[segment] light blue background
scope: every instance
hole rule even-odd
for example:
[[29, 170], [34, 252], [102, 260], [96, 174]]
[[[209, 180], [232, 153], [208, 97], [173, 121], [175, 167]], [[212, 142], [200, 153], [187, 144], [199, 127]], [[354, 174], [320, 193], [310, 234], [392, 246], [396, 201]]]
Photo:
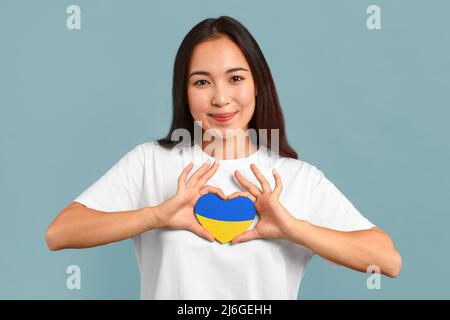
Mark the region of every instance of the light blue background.
[[[289, 140], [303, 159], [319, 167], [365, 216], [391, 235], [403, 257], [403, 270], [397, 279], [382, 277], [382, 290], [368, 290], [365, 283], [368, 275], [340, 267], [336, 268], [317, 256], [311, 261], [303, 280], [299, 297], [305, 299], [413, 299], [450, 298], [449, 212], [450, 174], [449, 130], [450, 52], [449, 19], [450, 5], [448, 1], [252, 1], [3, 1], [0, 5], [0, 192], [1, 197], [0, 250], [0, 299], [139, 299], [139, 277], [132, 240], [90, 249], [49, 252], [43, 238], [47, 226], [59, 212], [136, 145], [165, 136], [171, 120], [171, 81], [174, 56], [182, 39], [191, 27], [205, 18], [229, 15], [241, 21], [257, 39], [271, 67], [286, 118]], [[66, 290], [66, 267], [72, 264], [80, 265], [82, 272], [82, 290]], [[81, 31], [71, 31], [66, 28], [66, 7], [74, 3], [81, 7]], [[366, 9], [371, 3], [381, 6], [382, 29], [370, 31], [366, 26]]]

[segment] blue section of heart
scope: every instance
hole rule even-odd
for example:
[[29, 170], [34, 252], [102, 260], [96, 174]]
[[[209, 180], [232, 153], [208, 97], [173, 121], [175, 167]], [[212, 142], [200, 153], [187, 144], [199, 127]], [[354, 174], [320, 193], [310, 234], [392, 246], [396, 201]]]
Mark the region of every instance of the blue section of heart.
[[256, 209], [252, 200], [246, 197], [240, 196], [230, 200], [224, 200], [215, 194], [209, 193], [200, 197], [197, 201], [194, 208], [195, 213], [207, 218], [225, 221], [238, 221], [253, 220], [256, 213]]

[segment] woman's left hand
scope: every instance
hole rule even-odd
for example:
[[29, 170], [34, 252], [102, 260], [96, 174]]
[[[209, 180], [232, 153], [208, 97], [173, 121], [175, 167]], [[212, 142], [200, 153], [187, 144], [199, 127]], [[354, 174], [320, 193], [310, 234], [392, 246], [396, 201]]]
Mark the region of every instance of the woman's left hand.
[[273, 191], [265, 177], [261, 173], [255, 164], [251, 164], [250, 168], [261, 185], [261, 189], [250, 182], [241, 175], [237, 169], [234, 173], [237, 180], [247, 191], [236, 192], [228, 196], [227, 199], [232, 199], [239, 196], [245, 196], [251, 199], [255, 203], [256, 210], [259, 215], [259, 220], [254, 229], [247, 231], [233, 239], [231, 243], [234, 244], [247, 241], [254, 239], [282, 239], [287, 238], [288, 231], [295, 218], [283, 207], [279, 201], [279, 197], [283, 188], [281, 178], [275, 168], [272, 172], [275, 179], [275, 187]]

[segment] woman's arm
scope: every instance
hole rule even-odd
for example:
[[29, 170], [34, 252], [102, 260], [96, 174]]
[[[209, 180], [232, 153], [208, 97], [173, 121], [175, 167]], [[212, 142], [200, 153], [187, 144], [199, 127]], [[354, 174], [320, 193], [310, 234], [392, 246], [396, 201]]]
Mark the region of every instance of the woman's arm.
[[105, 212], [96, 210], [89, 208], [78, 202], [73, 202], [61, 212], [49, 226], [46, 232], [46, 242], [50, 250], [57, 250], [69, 248], [87, 248], [102, 245], [119, 241], [129, 238], [138, 234], [158, 227], [156, 215], [156, 207], [147, 207], [137, 210], [117, 212]]
[[179, 176], [178, 181], [177, 193], [172, 197], [154, 207], [146, 207], [136, 210], [116, 212], [103, 212], [89, 208], [78, 202], [74, 202], [64, 209], [49, 226], [46, 233], [46, 241], [50, 250], [58, 250], [68, 248], [87, 248], [124, 240], [146, 231], [158, 228], [185, 229], [191, 231], [197, 235], [214, 242], [212, 234], [201, 225], [196, 219], [193, 211], [195, 203], [201, 195], [209, 192], [214, 193], [225, 199], [223, 191], [218, 188], [206, 185], [207, 181], [213, 176], [220, 166], [218, 161], [210, 167], [210, 161], [206, 161], [188, 180], [187, 175], [193, 167], [193, 163], [189, 164]]
[[233, 239], [232, 244], [259, 238], [274, 239], [278, 238], [285, 239], [304, 246], [322, 257], [340, 265], [362, 272], [368, 272], [368, 267], [375, 266], [379, 268], [381, 273], [391, 277], [396, 277], [400, 272], [402, 264], [402, 259], [389, 236], [383, 231], [376, 227], [366, 230], [344, 232], [314, 225], [305, 220], [296, 219], [278, 200], [283, 187], [280, 175], [274, 168], [273, 173], [276, 184], [273, 192], [267, 180], [255, 165], [251, 164], [251, 169], [261, 184], [262, 190], [249, 181], [236, 170], [235, 175], [238, 182], [249, 191], [237, 192], [227, 197], [230, 199], [240, 195], [248, 197], [253, 200], [260, 218], [254, 229], [247, 231]]
[[338, 231], [314, 225], [305, 220], [293, 219], [289, 227], [286, 232], [286, 238], [291, 241], [303, 245], [322, 257], [335, 263], [362, 272], [368, 272], [369, 266], [375, 266], [379, 268], [381, 273], [390, 277], [396, 277], [400, 272], [402, 264], [402, 259], [388, 234], [376, 227], [366, 230], [352, 231], [348, 232]]

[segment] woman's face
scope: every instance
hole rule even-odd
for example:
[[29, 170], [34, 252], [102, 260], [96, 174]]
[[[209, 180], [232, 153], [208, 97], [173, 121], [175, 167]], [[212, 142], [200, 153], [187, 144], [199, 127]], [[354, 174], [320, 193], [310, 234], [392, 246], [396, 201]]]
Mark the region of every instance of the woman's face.
[[247, 130], [255, 109], [255, 98], [256, 92], [253, 77], [246, 59], [238, 46], [224, 35], [219, 38], [200, 43], [194, 48], [188, 68], [187, 93], [190, 111], [195, 121], [201, 121], [203, 130], [215, 129], [225, 138], [226, 129], [238, 129]]

